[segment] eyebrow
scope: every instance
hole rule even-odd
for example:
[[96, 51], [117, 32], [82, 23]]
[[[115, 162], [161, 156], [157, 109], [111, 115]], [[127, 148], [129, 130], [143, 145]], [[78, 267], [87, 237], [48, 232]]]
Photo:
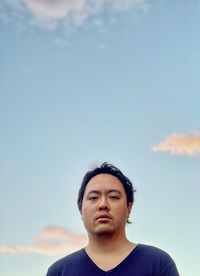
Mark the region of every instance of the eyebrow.
[[[115, 189], [111, 189], [106, 192], [108, 193], [117, 193], [121, 195], [121, 192], [119, 190]], [[98, 190], [93, 190], [89, 191], [87, 195], [94, 193], [96, 194], [100, 194], [102, 193]]]

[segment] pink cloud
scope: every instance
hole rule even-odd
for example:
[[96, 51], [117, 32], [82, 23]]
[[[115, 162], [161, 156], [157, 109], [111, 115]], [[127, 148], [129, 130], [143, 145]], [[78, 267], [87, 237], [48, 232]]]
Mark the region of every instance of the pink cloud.
[[87, 242], [87, 235], [77, 234], [67, 229], [61, 227], [55, 226], [50, 226], [42, 229], [37, 235], [32, 243], [27, 245], [0, 245], [0, 254], [6, 253], [17, 254], [22, 254], [33, 253], [46, 255], [48, 256], [68, 254], [77, 250], [85, 246]]
[[[12, 17], [14, 13], [16, 19], [24, 18], [20, 20], [22, 24], [26, 24], [25, 20], [27, 19], [26, 16], [28, 11], [29, 18], [28, 22], [32, 24], [33, 26], [44, 27], [48, 29], [53, 29], [60, 26], [64, 27], [68, 30], [69, 26], [77, 27], [83, 25], [87, 21], [91, 19], [98, 18], [104, 14], [104, 10], [112, 16], [116, 14], [123, 13], [131, 11], [144, 11], [148, 10], [150, 5], [152, 4], [153, 0], [14, 0], [4, 0], [1, 8], [6, 11], [8, 7], [11, 11], [15, 11], [15, 13], [11, 12], [9, 16]], [[6, 20], [5, 17], [0, 16], [0, 20]]]
[[79, 22], [83, 20], [84, 22], [86, 16], [85, 11], [85, 0], [59, 0], [55, 1], [43, 0], [24, 0], [25, 3], [28, 8], [36, 18], [41, 19], [47, 19], [45, 20], [52, 19], [54, 20], [59, 19], [57, 20], [67, 17], [73, 17], [74, 22]]
[[153, 151], [158, 152], [168, 152], [172, 154], [179, 155], [190, 155], [188, 156], [200, 155], [200, 135], [198, 134], [184, 135], [172, 134], [172, 135], [168, 137], [163, 141], [157, 145], [152, 148]]
[[[147, 9], [151, 1], [149, 0], [100, 0], [96, 1], [82, 0], [58, 0], [54, 1], [46, 0], [23, 0], [27, 7], [32, 11], [34, 15], [39, 16], [53, 18], [62, 18], [68, 16], [72, 13], [78, 16], [83, 16], [86, 18], [95, 14], [101, 13], [105, 9], [113, 11], [123, 12], [134, 9]], [[19, 1], [21, 0], [16, 0]]]

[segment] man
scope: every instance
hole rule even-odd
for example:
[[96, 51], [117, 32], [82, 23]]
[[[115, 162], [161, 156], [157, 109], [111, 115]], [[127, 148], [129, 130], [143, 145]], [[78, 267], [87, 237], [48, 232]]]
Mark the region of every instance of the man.
[[47, 276], [99, 276], [103, 275], [116, 276], [126, 275], [127, 276], [179, 276], [175, 263], [167, 253], [155, 247], [141, 244], [136, 244], [129, 241], [126, 236], [125, 230], [126, 222], [130, 223], [129, 218], [134, 200], [134, 189], [130, 180], [117, 168], [107, 163], [103, 163], [102, 165], [86, 173], [79, 191], [78, 200], [78, 207], [80, 211], [84, 225], [88, 234], [88, 245], [84, 248], [63, 258], [52, 265], [48, 271]]

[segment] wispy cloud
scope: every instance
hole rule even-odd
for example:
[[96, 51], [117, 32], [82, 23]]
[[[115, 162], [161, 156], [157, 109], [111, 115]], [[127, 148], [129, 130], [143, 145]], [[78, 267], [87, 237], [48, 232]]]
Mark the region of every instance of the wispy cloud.
[[67, 25], [78, 26], [82, 25], [89, 20], [93, 19], [97, 16], [103, 15], [105, 11], [112, 16], [116, 13], [126, 13], [130, 11], [137, 10], [147, 10], [149, 6], [154, 0], [55, 0], [57, 1], [51, 0], [2, 0], [0, 7], [1, 10], [5, 12], [10, 16], [15, 16], [16, 20], [16, 14], [19, 14], [18, 20], [22, 13], [27, 16], [27, 20], [31, 15], [31, 20], [29, 19], [30, 22], [35, 22], [39, 26], [55, 28], [56, 26], [63, 25], [63, 26]]
[[158, 152], [168, 152], [172, 154], [179, 155], [190, 155], [188, 156], [200, 155], [200, 134], [183, 135], [173, 134], [157, 145], [152, 148], [153, 151]]
[[33, 16], [37, 19], [47, 23], [49, 21], [58, 21], [64, 18], [68, 18], [75, 24], [80, 24], [85, 21], [87, 16], [86, 12], [85, 1], [83, 0], [59, 0], [55, 1], [43, 0], [24, 0], [24, 2], [26, 6], [31, 12]]
[[14, 254], [18, 254], [33, 253], [47, 255], [47, 256], [58, 255], [68, 254], [81, 248], [85, 246], [87, 241], [86, 235], [77, 234], [67, 229], [61, 227], [55, 226], [50, 226], [44, 228], [39, 232], [34, 240], [31, 244], [25, 245], [0, 245], [0, 254], [9, 253]]

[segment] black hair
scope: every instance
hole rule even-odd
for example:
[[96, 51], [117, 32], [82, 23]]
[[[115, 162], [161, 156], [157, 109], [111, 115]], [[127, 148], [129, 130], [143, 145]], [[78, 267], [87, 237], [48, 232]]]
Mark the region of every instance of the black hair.
[[130, 202], [132, 204], [134, 201], [134, 192], [136, 191], [133, 187], [132, 182], [116, 167], [111, 164], [105, 162], [100, 165], [100, 166], [93, 169], [87, 172], [84, 177], [80, 188], [79, 190], [77, 203], [78, 205], [79, 210], [81, 211], [82, 207], [82, 203], [86, 187], [89, 181], [95, 176], [99, 174], [109, 174], [114, 176], [118, 178], [118, 179], [121, 183], [125, 191], [127, 200], [127, 207]]

